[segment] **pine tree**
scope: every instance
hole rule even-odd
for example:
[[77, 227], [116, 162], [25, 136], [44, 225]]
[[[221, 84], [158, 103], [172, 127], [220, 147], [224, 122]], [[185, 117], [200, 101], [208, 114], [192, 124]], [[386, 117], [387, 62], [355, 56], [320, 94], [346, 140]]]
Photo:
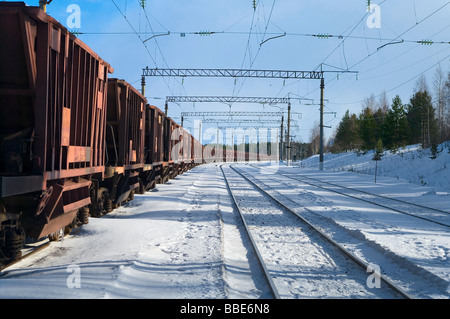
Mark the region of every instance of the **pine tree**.
[[366, 150], [374, 149], [377, 141], [376, 130], [377, 132], [377, 124], [371, 109], [372, 108], [366, 107], [359, 116], [358, 123], [359, 130], [358, 131], [360, 136], [362, 140], [362, 147], [361, 145], [362, 150]]
[[408, 142], [411, 144], [421, 143], [423, 148], [426, 148], [433, 144], [437, 144], [437, 133], [438, 135], [437, 123], [435, 117], [435, 112], [431, 102], [432, 99], [427, 90], [420, 90], [413, 95], [408, 106], [407, 119], [410, 129], [410, 137]]
[[383, 149], [384, 151], [382, 140], [380, 139], [379, 138], [376, 144], [375, 143], [374, 154], [374, 160], [380, 160], [383, 155]]
[[347, 110], [338, 127], [336, 133], [332, 150], [333, 152], [337, 152], [355, 149], [361, 144], [358, 133], [357, 123], [357, 119], [355, 114], [350, 115], [349, 110]]
[[391, 108], [388, 112], [384, 126], [383, 143], [387, 149], [395, 151], [400, 147], [405, 146], [407, 142], [408, 132], [409, 128], [405, 109], [399, 96], [397, 95], [393, 100]]

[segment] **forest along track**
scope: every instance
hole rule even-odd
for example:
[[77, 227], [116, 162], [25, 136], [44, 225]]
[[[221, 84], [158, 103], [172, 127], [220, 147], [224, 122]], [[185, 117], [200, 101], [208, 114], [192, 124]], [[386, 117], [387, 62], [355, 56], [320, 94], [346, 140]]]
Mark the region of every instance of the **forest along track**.
[[333, 192], [362, 201], [406, 215], [412, 216], [423, 220], [446, 227], [450, 229], [450, 212], [413, 203], [408, 202], [401, 200], [380, 195], [375, 194], [360, 190], [328, 182], [314, 178], [302, 175], [283, 174], [277, 173], [280, 175], [306, 184], [312, 186], [320, 188], [324, 190]]
[[383, 282], [379, 289], [369, 287], [368, 282], [372, 273], [368, 273], [369, 265], [346, 250], [340, 245], [289, 208], [277, 200], [231, 166], [222, 167], [222, 171], [229, 185], [229, 189], [236, 200], [236, 205], [242, 213], [242, 218], [248, 226], [249, 233], [258, 249], [262, 259], [261, 263], [266, 268], [270, 278], [268, 281], [273, 281], [276, 293], [282, 298], [411, 298], [411, 296], [382, 275], [379, 279]]

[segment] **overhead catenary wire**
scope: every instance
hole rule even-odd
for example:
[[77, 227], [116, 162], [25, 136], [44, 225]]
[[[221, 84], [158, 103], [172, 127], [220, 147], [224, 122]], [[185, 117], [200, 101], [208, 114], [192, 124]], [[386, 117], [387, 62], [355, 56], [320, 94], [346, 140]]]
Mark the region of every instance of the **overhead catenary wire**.
[[[418, 74], [399, 84], [394, 87], [391, 88], [378, 95], [374, 96], [375, 98], [379, 97], [383, 94], [391, 92], [414, 80], [421, 76], [425, 73], [438, 65], [445, 60], [450, 58], [450, 54], [441, 59], [435, 63]], [[333, 102], [329, 104], [333, 104], [342, 105], [347, 104], [359, 104], [365, 101], [363, 100], [357, 100], [359, 101], [347, 102]]]
[[[356, 41], [350, 41], [351, 39], [356, 40], [363, 40], [359, 42], [363, 45], [363, 41], [365, 41], [369, 44], [369, 48], [374, 51], [375, 47], [379, 43], [378, 47], [386, 43], [392, 42], [398, 34], [400, 35], [400, 32], [395, 33], [392, 37], [387, 36], [384, 32], [378, 37], [373, 37], [371, 33], [359, 35], [354, 32], [352, 33], [350, 32], [355, 25], [353, 23], [351, 26], [346, 32], [341, 34], [334, 32], [334, 29], [326, 30], [327, 31], [332, 31], [328, 33], [320, 33], [319, 30], [304, 30], [307, 31], [318, 31], [316, 32], [302, 33], [288, 32], [287, 29], [285, 33], [280, 27], [281, 32], [277, 29], [270, 30], [271, 25], [273, 24], [269, 16], [269, 9], [277, 4], [272, 0], [265, 1], [261, 0], [262, 1], [258, 1], [258, 5], [257, 10], [250, 10], [246, 12], [241, 11], [241, 15], [246, 17], [242, 18], [236, 15], [235, 20], [230, 21], [226, 27], [220, 28], [222, 27], [215, 28], [215, 30], [207, 31], [203, 34], [199, 31], [185, 32], [178, 32], [170, 31], [170, 35], [168, 37], [171, 41], [176, 38], [177, 35], [184, 33], [192, 36], [182, 40], [187, 42], [184, 43], [189, 43], [189, 39], [195, 39], [195, 37], [208, 35], [213, 37], [217, 37], [217, 41], [220, 41], [226, 37], [225, 35], [231, 35], [230, 40], [234, 40], [233, 35], [239, 36], [243, 35], [247, 37], [250, 36], [250, 45], [246, 51], [243, 60], [244, 65], [252, 62], [255, 64], [250, 64], [253, 68], [257, 61], [263, 62], [259, 60], [265, 52], [263, 51], [258, 55], [258, 48], [262, 42], [264, 47], [267, 43], [269, 47], [275, 47], [280, 40], [281, 45], [294, 41], [293, 37], [308, 37], [317, 39], [317, 41], [321, 41], [327, 45], [329, 45], [332, 50], [337, 43], [333, 43], [338, 40], [342, 42], [347, 35], [346, 41], [341, 44], [338, 48], [341, 58], [341, 63], [333, 61], [336, 56], [331, 56], [332, 58], [325, 61], [330, 65], [334, 64], [344, 70], [350, 67], [352, 63], [358, 62], [358, 58], [360, 59], [364, 57], [361, 55], [366, 53], [365, 51], [361, 52], [357, 52], [359, 55], [353, 55], [354, 53], [351, 45], [358, 42]], [[432, 46], [424, 46], [428, 42], [427, 38], [433, 46], [438, 45], [447, 46], [450, 42], [440, 40], [445, 40], [442, 36], [430, 37], [421, 39], [421, 37], [413, 34], [413, 32], [404, 34], [409, 38], [403, 40], [405, 40], [404, 44], [399, 44], [396, 46], [401, 46], [403, 50], [403, 48], [408, 46], [407, 43], [416, 43], [418, 47], [422, 46], [426, 51]], [[164, 50], [166, 41], [169, 41], [169, 39], [158, 37], [157, 41], [161, 47], [159, 49], [153, 39], [147, 41], [149, 45], [149, 49], [152, 55], [158, 64], [160, 64], [163, 62], [159, 56], [160, 51], [157, 50], [161, 49], [164, 54], [165, 59], [169, 62], [168, 58], [170, 57], [168, 54], [167, 50]], [[162, 27], [158, 27], [153, 21], [152, 17], [148, 16], [147, 18], [151, 23], [153, 28], [152, 33], [146, 32], [140, 33], [140, 30], [138, 31], [142, 38], [146, 39], [154, 34], [154, 35], [163, 34], [168, 34], [170, 29], [172, 29], [170, 25], [166, 25]], [[254, 15], [254, 20], [252, 24], [251, 33], [243, 31], [235, 30], [239, 27], [238, 23], [244, 19], [249, 19], [250, 15]], [[242, 83], [243, 79], [239, 79], [235, 81], [235, 89], [233, 92], [235, 96], [237, 91], [242, 92], [247, 89], [247, 86], [250, 86]], [[282, 96], [286, 94], [286, 86], [292, 85], [291, 80], [283, 81], [283, 86], [280, 90], [279, 96]], [[326, 81], [328, 89], [329, 84], [330, 85], [335, 88], [340, 85], [335, 76], [328, 81]], [[299, 93], [299, 95], [305, 96], [303, 89], [299, 84], [298, 88], [298, 92], [296, 87], [289, 87], [293, 92]], [[364, 66], [366, 68], [368, 65], [371, 68], [377, 67], [375, 62], [379, 62], [375, 59], [371, 59], [370, 63], [365, 63]], [[386, 75], [387, 70], [381, 74], [383, 70], [379, 70], [380, 75], [378, 75], [374, 72], [373, 76], [382, 77], [380, 76]], [[440, 59], [441, 56], [436, 56], [434, 52], [438, 52], [436, 50], [430, 49], [430, 56], [435, 56]], [[132, 24], [136, 27], [135, 21], [131, 17], [128, 13], [128, 18]], [[398, 84], [402, 83], [405, 78], [401, 78], [397, 80]], [[155, 25], [161, 30], [162, 33], [156, 32]], [[418, 7], [416, 8], [418, 9], [417, 13], [424, 12]], [[274, 84], [276, 90], [274, 93], [278, 92], [277, 84]], [[306, 97], [313, 97], [310, 91]], [[276, 17], [275, 13], [278, 12], [274, 8], [274, 13], [272, 17]], [[179, 26], [174, 28], [179, 30], [184, 28]], [[429, 65], [424, 65], [430, 63], [430, 61], [423, 63], [424, 67]], [[420, 15], [416, 21], [419, 22], [422, 17]], [[385, 57], [385, 53], [383, 53], [383, 61], [386, 61]], [[314, 85], [310, 86], [310, 90], [314, 89]], [[273, 37], [277, 37], [271, 42], [266, 40], [272, 40]], [[316, 42], [312, 41], [313, 45], [312, 49], [314, 49], [314, 45]], [[395, 67], [397, 69], [401, 67], [401, 64]], [[299, 81], [295, 81], [292, 83], [300, 83]], [[422, 67], [422, 64], [419, 64], [418, 67]], [[334, 40], [327, 43], [326, 42], [333, 39]], [[358, 25], [355, 30], [358, 31]], [[349, 77], [343, 77], [344, 80]], [[389, 59], [392, 55], [387, 56]], [[263, 6], [265, 3], [265, 11]], [[145, 34], [149, 34], [147, 38]], [[388, 50], [383, 50], [384, 51], [391, 52]], [[369, 74], [365, 74], [366, 78]], [[317, 92], [317, 88], [316, 90], [311, 92]], [[285, 25], [282, 25], [284, 30]], [[365, 69], [360, 71], [365, 72]], [[362, 22], [365, 21], [363, 17]], [[389, 22], [387, 19], [386, 21], [388, 24]], [[416, 29], [422, 29], [422, 27], [418, 28]], [[120, 3], [117, 0], [116, 3]], [[434, 20], [433, 18], [428, 20]], [[267, 26], [267, 29], [263, 28]], [[386, 29], [387, 32], [390, 29]], [[394, 86], [394, 82], [391, 86]], [[331, 92], [330, 95], [334, 95]], [[142, 17], [145, 18], [143, 15], [142, 13]], [[147, 8], [148, 12], [150, 10]], [[363, 12], [361, 12], [362, 17]], [[278, 21], [273, 21], [276, 23]], [[229, 29], [233, 27], [234, 29]], [[400, 52], [396, 50], [395, 52]], [[242, 61], [238, 61], [237, 65], [238, 63]], [[280, 61], [283, 63], [285, 61]], [[367, 17], [367, 14], [364, 15]], [[243, 40], [243, 37], [240, 39]], [[306, 84], [309, 85], [309, 82]], [[273, 86], [273, 83], [270, 84]], [[173, 85], [170, 86], [173, 88]], [[231, 21], [233, 24], [231, 25]], [[377, 34], [374, 30], [375, 34]], [[279, 40], [276, 38], [280, 38]], [[230, 84], [232, 85], [232, 81]], [[404, 36], [399, 37], [401, 38]]]
[[[264, 35], [271, 36], [271, 38], [290, 37], [310, 37], [320, 39], [336, 39], [340, 40], [344, 37], [338, 34], [322, 33], [297, 33], [282, 31], [284, 32], [253, 32], [252, 35]], [[168, 35], [172, 36], [176, 35], [179, 37], [182, 35], [198, 35], [202, 36], [221, 35], [248, 35], [250, 32], [240, 31], [205, 31], [207, 30], [199, 31], [173, 31], [168, 30], [164, 31], [155, 31], [154, 35]], [[131, 35], [140, 34], [144, 35], [149, 32], [135, 32], [113, 31], [108, 32], [90, 31], [83, 31], [76, 34], [85, 35]], [[425, 45], [430, 44], [450, 44], [450, 41], [435, 40], [431, 39], [402, 39], [404, 43], [416, 43]], [[396, 38], [387, 38], [364, 36], [346, 36], [346, 39], [364, 40], [371, 41], [394, 41]], [[262, 42], [266, 42], [270, 39], [267, 39]]]
[[[450, 4], [450, 2], [447, 2], [447, 3], [437, 9], [428, 15], [424, 18], [417, 22], [413, 25], [404, 31], [396, 37], [383, 45], [377, 48], [377, 50], [367, 55], [367, 56], [351, 66], [350, 69], [352, 69], [370, 57], [378, 52], [380, 52], [380, 49], [385, 47], [388, 45], [396, 43], [399, 39], [402, 36], [416, 27], [420, 24], [425, 21], [438, 12]], [[417, 40], [416, 43], [418, 43], [425, 44], [424, 40]], [[405, 42], [404, 38], [399, 40], [404, 40], [401, 42]]]
[[[259, 54], [261, 49], [262, 43], [258, 46], [258, 49], [252, 61], [250, 54], [250, 40], [251, 34], [253, 27], [253, 23], [255, 15], [253, 15], [252, 21], [252, 25], [250, 29], [249, 36], [247, 42], [247, 48], [249, 52], [249, 60], [250, 58], [249, 65], [249, 69], [251, 69]], [[263, 39], [264, 39], [273, 11], [276, 1], [277, 0], [273, 0], [272, 6], [271, 9], [268, 20], [267, 19], [266, 25], [264, 30]], [[241, 91], [246, 80], [247, 79], [244, 79], [240, 87], [236, 93], [235, 92], [236, 86], [236, 82], [235, 82], [233, 90], [233, 95], [239, 95], [240, 91]], [[243, 68], [245, 60], [245, 54], [244, 57], [243, 61], [241, 65], [241, 69]]]
[[[157, 36], [161, 36], [161, 34], [155, 34], [155, 31], [154, 33], [153, 28], [147, 13], [144, 6], [140, 6], [142, 9], [146, 18], [146, 20], [150, 28], [151, 32], [153, 36], [149, 39], [154, 39], [154, 41], [161, 55], [163, 61], [167, 68], [170, 68], [167, 62], [160, 46], [159, 43], [156, 38]], [[182, 81], [181, 83], [177, 80], [179, 79], [175, 79], [176, 83], [177, 81], [182, 88]], [[170, 35], [170, 31], [169, 30], [167, 35]], [[147, 39], [142, 42], [145, 43], [148, 39]], [[140, 5], [140, 1], [138, 0], [137, 1]], [[167, 87], [168, 85], [166, 81]], [[171, 90], [170, 90], [171, 92], [173, 91]]]
[[[140, 34], [133, 26], [127, 17], [118, 6], [114, 0], [111, 0], [114, 5], [122, 16], [133, 31], [136, 36], [138, 37], [145, 49], [147, 53], [153, 62], [156, 67], [157, 67], [157, 63], [155, 59], [151, 53], [150, 52], [144, 40], [140, 35]], [[172, 92], [172, 90], [164, 78], [164, 81], [166, 85], [170, 92]]]
[[[450, 2], [446, 3], [419, 21], [415, 24], [404, 31], [395, 38], [391, 40], [381, 47], [385, 47], [386, 45], [395, 43], [400, 37], [408, 32], [414, 28], [421, 23], [428, 19], [435, 14], [447, 6]], [[432, 68], [446, 59], [446, 57], [426, 70], [422, 72], [418, 75], [387, 91], [385, 91], [386, 93], [394, 90], [402, 86], [416, 78]], [[365, 57], [356, 63], [349, 68], [352, 69], [375, 54], [381, 51], [379, 46], [376, 51], [370, 53]], [[423, 40], [407, 40], [409, 41], [404, 40], [403, 42], [414, 42], [420, 44], [425, 44]], [[364, 100], [357, 101], [348, 103], [334, 103], [337, 104], [353, 104], [360, 103]], [[327, 87], [330, 82], [333, 82], [337, 79], [331, 79], [326, 83]], [[305, 95], [307, 96], [318, 90], [317, 88]], [[446, 44], [450, 43], [450, 42], [441, 41], [438, 43]], [[434, 34], [436, 35], [442, 31], [442, 30]], [[386, 1], [388, 0], [384, 0], [381, 4]], [[448, 26], [444, 28], [445, 30]], [[434, 42], [437, 43], [439, 42]]]
[[[144, 42], [144, 40], [140, 35], [140, 34], [134, 27], [131, 23], [126, 16], [118, 6], [114, 0], [111, 0], [111, 1], [114, 5], [130, 27], [133, 31], [133, 35], [134, 34], [137, 36], [144, 46], [148, 54], [155, 65], [157, 65], [155, 58], [153, 56], [148, 49]], [[87, 33], [82, 33], [85, 34]], [[80, 34], [82, 34], [81, 32]]]
[[[380, 67], [395, 61], [403, 56], [412, 53], [410, 52], [422, 46], [418, 44], [412, 48], [408, 48], [408, 49], [395, 56], [380, 64], [378, 64], [364, 71], [362, 74], [370, 73], [374, 70], [379, 70]], [[331, 98], [331, 100], [335, 100], [340, 95], [345, 93], [346, 90], [353, 86], [357, 82], [352, 82], [346, 89], [340, 90], [338, 94]], [[424, 61], [428, 61], [432, 57], [443, 52], [449, 48], [445, 48], [445, 49], [424, 58], [422, 57], [417, 63]], [[433, 38], [450, 27], [450, 25], [448, 25], [443, 28], [429, 36], [429, 38]], [[362, 77], [358, 80], [364, 81], [367, 80], [381, 77], [382, 75], [376, 76], [371, 76], [371, 78], [366, 78]], [[406, 68], [407, 67], [403, 67], [383, 75], [386, 75], [397, 72]], [[345, 103], [336, 103], [339, 104], [347, 104]], [[407, 66], [408, 68], [411, 64]], [[415, 65], [416, 63], [412, 64]]]
[[[428, 19], [435, 14], [447, 6], [450, 2], [447, 3], [440, 7], [434, 11], [400, 34], [393, 39], [390, 40], [384, 45], [381, 46], [384, 47], [389, 44], [395, 43], [401, 36], [405, 34], [418, 25]], [[354, 69], [358, 65], [380, 51], [380, 47], [375, 51], [370, 53], [365, 57], [356, 63], [352, 65], [349, 69]], [[403, 40], [403, 44], [405, 42], [413, 42], [421, 44], [425, 44], [424, 40]], [[367, 12], [362, 19], [356, 24], [350, 33], [351, 34], [356, 28], [365, 18], [367, 14]], [[336, 50], [342, 43], [342, 41], [322, 62], [326, 61]], [[391, 91], [411, 81], [410, 79], [402, 84], [388, 91]], [[331, 82], [335, 81], [337, 79], [331, 79], [326, 83], [326, 87]], [[443, 41], [439, 41], [439, 43], [444, 44], [450, 44], [450, 42]], [[307, 96], [318, 90], [317, 88], [305, 95]], [[349, 104], [360, 103], [361, 101], [351, 103], [347, 103]], [[378, 5], [380, 5], [387, 1], [385, 0]], [[319, 64], [319, 65], [316, 69], [320, 67], [323, 64]], [[443, 61], [442, 59], [439, 63]]]

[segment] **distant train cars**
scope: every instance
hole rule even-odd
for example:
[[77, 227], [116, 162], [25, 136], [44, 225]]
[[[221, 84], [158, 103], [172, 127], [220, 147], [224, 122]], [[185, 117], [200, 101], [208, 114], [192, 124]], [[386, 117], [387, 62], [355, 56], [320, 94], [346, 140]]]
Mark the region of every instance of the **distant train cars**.
[[19, 258], [26, 239], [39, 239], [47, 236], [51, 239], [57, 239], [71, 227], [88, 222], [88, 216], [101, 216], [132, 197], [135, 192], [142, 193], [167, 180], [202, 162], [202, 145], [186, 131], [157, 108], [148, 104], [146, 99], [127, 82], [117, 79], [108, 79], [108, 74], [113, 72], [113, 68], [58, 22], [37, 7], [30, 7], [20, 2], [1, 2], [0, 7], [0, 229], [0, 265]]

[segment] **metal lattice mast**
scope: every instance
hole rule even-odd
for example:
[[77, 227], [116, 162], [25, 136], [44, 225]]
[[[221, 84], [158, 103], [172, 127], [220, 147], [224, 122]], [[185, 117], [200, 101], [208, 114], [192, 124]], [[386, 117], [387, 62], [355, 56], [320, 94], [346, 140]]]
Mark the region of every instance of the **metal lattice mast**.
[[196, 117], [205, 116], [256, 116], [260, 117], [271, 116], [269, 117], [276, 116], [281, 116], [284, 114], [281, 112], [181, 112], [181, 116], [187, 117], [198, 116]]
[[[320, 170], [323, 170], [323, 129], [324, 89], [324, 73], [359, 73], [356, 71], [343, 70], [337, 71], [323, 71], [322, 69], [319, 71], [298, 71], [276, 70], [261, 70], [239, 69], [157, 69], [159, 68], [151, 69], [147, 67], [143, 69], [142, 80], [142, 93], [145, 89], [145, 76], [164, 76], [195, 77], [229, 77], [236, 78], [240, 77], [263, 78], [297, 79], [317, 79], [321, 80], [320, 87], [321, 91], [320, 124], [320, 151], [319, 164]], [[290, 101], [288, 104], [288, 123], [287, 150], [288, 156], [287, 161], [287, 165], [289, 165], [290, 147], [289, 124], [290, 120]], [[167, 101], [166, 103], [166, 115], [167, 113]]]
[[275, 70], [268, 70], [222, 69], [158, 69], [160, 68], [151, 69], [147, 67], [143, 69], [143, 73], [142, 76], [159, 76], [202, 77], [236, 77], [271, 78], [294, 79], [322, 79], [324, 72], [322, 71], [297, 71]]

